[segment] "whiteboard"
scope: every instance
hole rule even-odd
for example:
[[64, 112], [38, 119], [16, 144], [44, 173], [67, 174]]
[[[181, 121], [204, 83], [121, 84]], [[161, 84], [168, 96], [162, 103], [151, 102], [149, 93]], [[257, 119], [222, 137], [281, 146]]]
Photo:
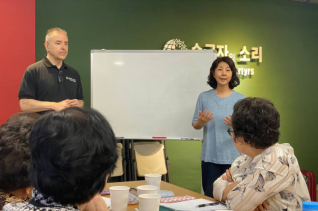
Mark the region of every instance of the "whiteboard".
[[202, 140], [203, 136], [203, 130], [195, 130], [192, 126], [192, 120], [197, 100], [200, 93], [212, 89], [207, 83], [207, 79], [213, 61], [217, 58], [216, 51], [212, 50], [190, 50], [188, 51], [176, 50], [91, 50], [91, 106], [99, 111], [107, 118], [113, 129], [116, 137], [123, 139], [159, 139], [182, 140]]

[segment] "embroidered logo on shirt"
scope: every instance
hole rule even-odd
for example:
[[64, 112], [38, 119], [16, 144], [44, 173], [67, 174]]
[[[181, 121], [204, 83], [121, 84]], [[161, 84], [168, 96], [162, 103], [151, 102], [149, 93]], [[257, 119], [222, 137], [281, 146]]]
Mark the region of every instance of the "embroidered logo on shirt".
[[68, 80], [76, 83], [76, 79], [74, 79], [70, 77], [66, 76], [67, 81]]

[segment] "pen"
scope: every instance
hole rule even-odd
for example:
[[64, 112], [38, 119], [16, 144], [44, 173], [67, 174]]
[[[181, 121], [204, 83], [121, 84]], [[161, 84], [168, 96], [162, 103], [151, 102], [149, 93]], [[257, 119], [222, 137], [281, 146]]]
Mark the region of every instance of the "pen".
[[220, 204], [218, 203], [209, 203], [205, 204], [201, 204], [196, 206], [196, 207], [200, 207], [213, 206]]

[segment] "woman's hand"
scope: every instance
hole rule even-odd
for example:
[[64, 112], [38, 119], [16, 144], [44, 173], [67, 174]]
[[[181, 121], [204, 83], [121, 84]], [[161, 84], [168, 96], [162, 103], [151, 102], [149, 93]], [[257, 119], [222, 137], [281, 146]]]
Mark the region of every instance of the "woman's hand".
[[257, 206], [254, 210], [255, 211], [262, 211], [269, 210], [269, 206], [267, 202], [265, 200], [263, 203]]
[[204, 112], [200, 111], [199, 112], [198, 120], [193, 123], [193, 127], [198, 130], [202, 128], [204, 125], [204, 124], [208, 122], [214, 118], [213, 115], [214, 114], [210, 111], [205, 110]]
[[222, 120], [224, 120], [223, 123], [229, 126], [232, 126], [232, 122], [231, 119], [232, 115], [228, 115], [231, 117], [225, 116], [227, 117]]
[[233, 182], [232, 176], [230, 170], [232, 168], [228, 168], [230, 169], [227, 169], [225, 173], [227, 175], [222, 175], [222, 179], [228, 181], [229, 182]]
[[210, 111], [205, 110], [202, 114], [202, 111], [199, 111], [199, 114], [198, 121], [204, 124], [208, 122], [214, 118], [213, 115], [214, 114]]
[[232, 176], [230, 170], [232, 168], [230, 168], [226, 170], [225, 175], [223, 173], [222, 178], [222, 179], [227, 181], [230, 182], [227, 186], [223, 191], [222, 197], [222, 201], [225, 202], [226, 199], [228, 194], [230, 194], [228, 193], [240, 183], [238, 182], [234, 182], [232, 178]]

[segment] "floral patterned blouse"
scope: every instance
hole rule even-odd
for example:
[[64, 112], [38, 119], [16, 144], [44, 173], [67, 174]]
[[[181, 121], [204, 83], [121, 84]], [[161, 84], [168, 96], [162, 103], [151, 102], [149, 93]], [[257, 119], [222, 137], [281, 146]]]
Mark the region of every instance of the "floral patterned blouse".
[[3, 208], [3, 211], [80, 211], [77, 206], [68, 204], [63, 205], [54, 201], [52, 197], [48, 197], [43, 195], [34, 188], [33, 187], [32, 197], [30, 201], [29, 202], [17, 203], [10, 203], [6, 204]]
[[26, 202], [30, 201], [31, 197], [29, 196], [27, 196], [23, 198], [19, 198], [14, 196], [14, 195], [0, 191], [0, 211], [2, 210], [3, 206], [7, 204], [8, 203]]
[[[302, 211], [302, 201], [310, 201], [310, 195], [305, 181], [301, 173], [297, 159], [294, 154], [293, 148], [288, 144], [277, 144], [268, 148], [253, 159], [245, 154], [237, 158], [233, 163], [231, 167], [232, 180], [239, 183], [236, 187], [229, 192], [226, 200], [226, 204], [228, 208], [238, 211], [252, 211], [266, 200], [272, 211]], [[221, 175], [214, 183], [214, 194], [215, 199], [222, 200], [223, 189], [230, 183], [225, 180], [223, 180]]]

